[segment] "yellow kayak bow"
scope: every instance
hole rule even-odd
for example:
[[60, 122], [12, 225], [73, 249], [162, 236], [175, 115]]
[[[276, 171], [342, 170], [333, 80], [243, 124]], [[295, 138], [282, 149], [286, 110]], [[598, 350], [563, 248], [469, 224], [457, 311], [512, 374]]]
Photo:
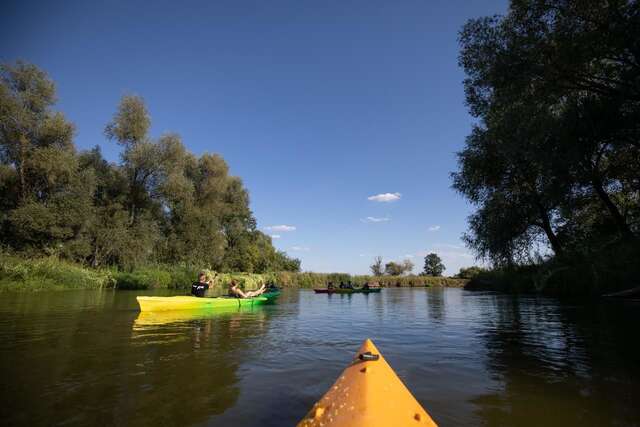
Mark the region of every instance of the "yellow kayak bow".
[[322, 426], [327, 427], [339, 427], [343, 426], [360, 427], [392, 426], [396, 427], [409, 426], [438, 426], [401, 381], [380, 353], [371, 340], [367, 339], [362, 345], [353, 361], [343, 372], [326, 394], [316, 403], [308, 414], [299, 422], [298, 427]]

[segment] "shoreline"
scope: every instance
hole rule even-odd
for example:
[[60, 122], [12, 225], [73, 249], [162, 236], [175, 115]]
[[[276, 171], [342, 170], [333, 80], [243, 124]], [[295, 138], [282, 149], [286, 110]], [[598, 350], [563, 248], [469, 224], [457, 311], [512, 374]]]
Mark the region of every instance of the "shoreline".
[[[93, 268], [61, 260], [54, 257], [32, 259], [2, 254], [0, 258], [0, 292], [12, 291], [25, 292], [32, 292], [53, 290], [94, 289], [138, 290], [161, 289], [188, 289], [196, 279], [199, 268], [174, 265], [152, 265], [139, 268], [132, 271], [120, 271], [114, 268]], [[275, 283], [279, 286], [287, 288], [305, 288], [324, 287], [329, 282], [337, 283], [350, 281], [355, 285], [360, 286], [366, 282], [378, 282], [383, 287], [450, 287], [463, 288], [467, 285], [468, 279], [411, 275], [405, 276], [384, 276], [352, 275], [340, 273], [287, 272], [253, 273], [233, 272], [235, 273], [218, 273], [213, 288], [223, 289], [232, 280], [239, 282], [244, 289], [255, 289], [264, 283]]]

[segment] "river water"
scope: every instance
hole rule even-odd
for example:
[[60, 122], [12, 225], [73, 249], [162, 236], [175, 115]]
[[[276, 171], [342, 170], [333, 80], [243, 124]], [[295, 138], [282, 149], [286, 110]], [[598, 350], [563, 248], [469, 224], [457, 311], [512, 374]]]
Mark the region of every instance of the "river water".
[[370, 337], [423, 406], [441, 426], [483, 425], [488, 426], [640, 426], [640, 303], [567, 304], [540, 297], [519, 297], [434, 288], [430, 289], [384, 289], [379, 295], [317, 295], [308, 290], [286, 290], [276, 304], [255, 308], [199, 315], [187, 312], [143, 317], [137, 310], [135, 296], [144, 293], [129, 291], [76, 291], [45, 293], [0, 294], [0, 418], [2, 425], [126, 425], [279, 426], [294, 425], [332, 384], [365, 338]]

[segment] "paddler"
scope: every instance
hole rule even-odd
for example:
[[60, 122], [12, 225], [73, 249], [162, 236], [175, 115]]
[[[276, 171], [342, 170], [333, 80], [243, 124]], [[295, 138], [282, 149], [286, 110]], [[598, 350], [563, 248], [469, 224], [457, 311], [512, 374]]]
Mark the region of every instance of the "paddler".
[[245, 292], [241, 290], [238, 284], [235, 280], [231, 280], [229, 287], [229, 296], [239, 298], [249, 298], [253, 297], [258, 296], [265, 292], [266, 288], [264, 284], [257, 290], [253, 291], [249, 291]]
[[198, 297], [205, 297], [205, 292], [209, 289], [210, 283], [207, 279], [207, 274], [205, 271], [201, 271], [198, 275], [198, 281], [193, 283], [191, 289], [191, 295]]

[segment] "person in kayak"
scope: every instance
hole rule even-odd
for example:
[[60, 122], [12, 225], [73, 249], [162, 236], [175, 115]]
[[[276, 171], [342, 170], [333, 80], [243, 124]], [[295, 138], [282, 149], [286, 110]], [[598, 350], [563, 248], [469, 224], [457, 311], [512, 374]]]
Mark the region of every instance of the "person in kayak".
[[201, 298], [205, 296], [206, 291], [210, 288], [210, 283], [211, 282], [207, 281], [207, 276], [205, 272], [201, 271], [198, 275], [198, 281], [193, 283], [191, 289], [191, 295]]
[[264, 284], [257, 290], [253, 291], [249, 291], [245, 292], [241, 290], [238, 284], [235, 280], [231, 280], [229, 287], [229, 296], [239, 298], [249, 298], [253, 297], [258, 296], [265, 292], [266, 288]]

